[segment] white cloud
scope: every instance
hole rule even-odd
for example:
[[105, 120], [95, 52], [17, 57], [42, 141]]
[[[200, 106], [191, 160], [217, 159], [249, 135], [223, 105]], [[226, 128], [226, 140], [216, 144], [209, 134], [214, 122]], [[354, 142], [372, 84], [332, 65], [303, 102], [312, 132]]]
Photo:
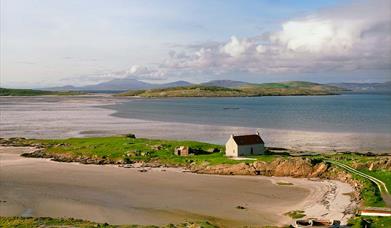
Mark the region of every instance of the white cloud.
[[162, 65], [170, 71], [179, 70], [186, 72], [212, 72], [216, 74], [235, 71], [245, 71], [255, 73], [294, 73], [313, 72], [346, 71], [365, 69], [383, 69], [390, 70], [391, 66], [391, 2], [387, 0], [370, 0], [372, 1], [355, 2], [348, 6], [325, 10], [302, 18], [290, 20], [283, 23], [280, 30], [267, 34], [261, 34], [257, 37], [239, 38], [232, 36], [228, 42], [202, 47], [194, 52], [190, 48], [188, 53], [180, 58], [173, 55]]
[[293, 21], [286, 22], [282, 26], [282, 31], [275, 34], [271, 37], [271, 42], [276, 42], [284, 46], [289, 50], [314, 53], [314, 52], [329, 51], [337, 51], [346, 50], [352, 48], [353, 44], [360, 33], [354, 28], [356, 27], [342, 24], [337, 24], [331, 20], [307, 19], [309, 20]]
[[230, 41], [223, 46], [221, 50], [222, 50], [222, 52], [227, 54], [231, 56], [232, 57], [238, 57], [245, 53], [247, 50], [251, 45], [246, 39], [239, 40], [239, 39], [234, 36], [232, 36]]
[[117, 72], [116, 75], [124, 77], [145, 80], [163, 80], [167, 78], [166, 72], [167, 71], [162, 68], [154, 67], [155, 68], [137, 65], [132, 65], [128, 70]]
[[227, 42], [208, 42], [190, 46], [186, 49], [182, 48], [178, 51], [170, 50], [169, 57], [160, 64], [152, 67], [148, 66], [133, 65], [127, 70], [102, 75], [102, 77], [122, 78], [127, 77], [145, 80], [165, 80], [169, 77], [190, 77], [194, 75], [206, 75], [210, 78], [214, 75], [236, 72], [245, 72], [257, 74], [282, 74], [342, 72], [358, 70], [382, 70], [391, 72], [391, 0], [368, 0], [366, 1], [356, 1], [343, 7], [328, 9], [300, 18], [291, 19], [281, 24], [281, 28], [277, 31], [260, 34], [254, 37], [242, 37], [232, 36]]

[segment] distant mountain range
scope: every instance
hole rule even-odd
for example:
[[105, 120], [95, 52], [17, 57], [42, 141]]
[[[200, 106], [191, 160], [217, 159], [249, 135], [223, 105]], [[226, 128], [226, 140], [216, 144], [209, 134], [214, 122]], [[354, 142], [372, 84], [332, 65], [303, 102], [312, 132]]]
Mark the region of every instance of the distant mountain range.
[[387, 81], [389, 82], [379, 83], [331, 83], [327, 85], [329, 85], [338, 87], [346, 89], [352, 92], [359, 93], [391, 93], [391, 81]]
[[[195, 84], [185, 81], [178, 81], [167, 83], [160, 84], [156, 83], [151, 83], [145, 82], [135, 79], [127, 78], [122, 79], [115, 79], [105, 82], [100, 83], [93, 85], [82, 86], [78, 87], [70, 85], [59, 87], [43, 88], [43, 90], [54, 91], [78, 91], [101, 92], [108, 92], [106, 91], [118, 92], [132, 90], [160, 89], [176, 87], [182, 87], [198, 85], [205, 86], [211, 86], [229, 88], [234, 88], [254, 86], [273, 86], [273, 83], [267, 83], [259, 84], [240, 81], [230, 80], [214, 80], [199, 84]], [[357, 93], [391, 93], [391, 81], [383, 83], [340, 83], [318, 84], [320, 85], [337, 87], [341, 88], [346, 91]]]
[[78, 87], [69, 85], [60, 87], [43, 88], [43, 90], [54, 91], [98, 91], [96, 92], [103, 91], [116, 91], [139, 90], [148, 89], [161, 88], [165, 88], [183, 86], [189, 86], [193, 84], [185, 81], [178, 81], [167, 83], [161, 84], [149, 83], [134, 79], [125, 78], [123, 79], [115, 79], [105, 82], [100, 83], [93, 85], [82, 86]]
[[[149, 83], [134, 79], [125, 78], [123, 79], [115, 79], [105, 82], [100, 83], [93, 85], [82, 86], [78, 87], [69, 85], [58, 87], [42, 88], [43, 90], [54, 91], [97, 91], [95, 92], [104, 91], [116, 91], [139, 90], [152, 89], [165, 88], [178, 87], [197, 85], [186, 81], [178, 81], [167, 83], [162, 84], [154, 83]], [[239, 87], [245, 85], [250, 85], [251, 83], [241, 81], [227, 80], [213, 80], [208, 82], [202, 83], [199, 85], [208, 86], [214, 86], [219, 87], [234, 88]]]
[[227, 80], [213, 80], [208, 82], [202, 83], [201, 84], [201, 85], [208, 86], [227, 87], [225, 88], [234, 88], [246, 85], [250, 85], [251, 83], [241, 81]]

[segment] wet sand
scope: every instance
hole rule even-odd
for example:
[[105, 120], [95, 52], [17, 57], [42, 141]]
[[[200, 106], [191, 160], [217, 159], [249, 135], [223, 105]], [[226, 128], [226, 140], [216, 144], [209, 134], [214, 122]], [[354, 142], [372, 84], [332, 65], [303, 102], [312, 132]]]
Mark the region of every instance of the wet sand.
[[[115, 224], [159, 224], [176, 223], [188, 220], [209, 220], [223, 226], [232, 227], [240, 227], [244, 225], [276, 225], [289, 224], [292, 220], [283, 214], [289, 211], [302, 209], [311, 216], [322, 216], [328, 218], [347, 220], [343, 211], [351, 206], [350, 197], [342, 194], [353, 190], [350, 186], [339, 182], [327, 181], [312, 181], [304, 179], [265, 177], [225, 176], [203, 175], [181, 172], [175, 169], [166, 171], [158, 170], [151, 170], [147, 172], [139, 172], [135, 169], [128, 169], [111, 166], [83, 165], [74, 163], [62, 163], [41, 159], [19, 157], [20, 153], [31, 150], [31, 148], [12, 148], [0, 147], [0, 201], [0, 216], [34, 216], [71, 217]], [[278, 185], [277, 182], [291, 182], [293, 186]], [[324, 197], [328, 195], [328, 202], [324, 203]], [[242, 206], [247, 209], [237, 209], [236, 206]], [[331, 191], [334, 187], [339, 191]]]
[[[0, 106], [1, 110], [0, 121], [0, 137], [56, 138], [80, 137], [89, 136], [106, 136], [116, 134], [135, 133], [138, 137], [172, 139], [196, 140], [214, 143], [224, 144], [228, 136], [233, 133], [237, 134], [254, 133], [257, 129], [245, 127], [219, 126], [197, 124], [177, 123], [121, 118], [112, 116], [115, 111], [99, 107], [124, 101], [130, 98], [117, 98], [108, 96], [72, 97], [52, 97], [0, 97]], [[269, 129], [260, 129], [267, 146], [283, 147], [301, 151], [329, 152], [334, 151], [345, 151], [389, 153], [391, 149], [391, 135], [360, 132], [358, 133], [340, 132], [336, 133]]]

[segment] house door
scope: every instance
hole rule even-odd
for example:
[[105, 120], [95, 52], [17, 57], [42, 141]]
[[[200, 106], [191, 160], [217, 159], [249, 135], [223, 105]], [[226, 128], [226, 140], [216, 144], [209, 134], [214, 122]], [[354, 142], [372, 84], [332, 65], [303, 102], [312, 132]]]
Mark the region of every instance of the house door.
[[250, 151], [251, 155], [253, 155], [253, 148], [252, 146]]

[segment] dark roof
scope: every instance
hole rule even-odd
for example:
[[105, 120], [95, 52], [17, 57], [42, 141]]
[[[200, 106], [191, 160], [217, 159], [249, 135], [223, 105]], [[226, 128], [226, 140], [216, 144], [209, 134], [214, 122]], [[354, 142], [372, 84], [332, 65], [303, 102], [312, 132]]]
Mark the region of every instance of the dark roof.
[[260, 136], [256, 134], [252, 135], [249, 135], [233, 136], [233, 138], [237, 145], [245, 145], [260, 144], [264, 144], [264, 142]]

